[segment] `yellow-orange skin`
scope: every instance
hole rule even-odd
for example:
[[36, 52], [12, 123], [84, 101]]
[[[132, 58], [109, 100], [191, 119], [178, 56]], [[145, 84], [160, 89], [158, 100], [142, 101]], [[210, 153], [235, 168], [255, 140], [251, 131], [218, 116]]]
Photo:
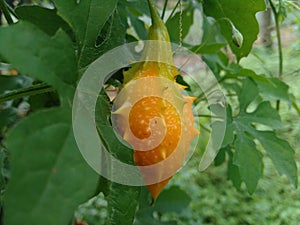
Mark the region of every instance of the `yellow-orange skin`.
[[[134, 104], [130, 110], [129, 117], [129, 126], [132, 134], [139, 139], [146, 139], [153, 135], [153, 130], [150, 129], [150, 121], [155, 118], [162, 118], [164, 122], [165, 136], [161, 143], [156, 147], [148, 151], [141, 151], [138, 149], [134, 149], [134, 161], [137, 166], [147, 166], [155, 164], [164, 160], [171, 155], [178, 145], [181, 139], [184, 138], [183, 145], [181, 141], [181, 149], [179, 149], [180, 153], [172, 160], [172, 170], [179, 170], [185, 159], [187, 153], [190, 147], [190, 142], [199, 132], [194, 126], [194, 117], [192, 111], [192, 106], [193, 98], [181, 96], [175, 100], [183, 103], [178, 105], [183, 106], [179, 110], [167, 100], [158, 96], [150, 96], [142, 98]], [[130, 70], [125, 73], [125, 77], [127, 72], [131, 72], [132, 81], [140, 78], [158, 76], [169, 71], [163, 71], [166, 66], [155, 62], [138, 65], [138, 69]], [[146, 185], [154, 200], [155, 200], [165, 185], [167, 184], [171, 177], [151, 185]], [[163, 166], [151, 172], [151, 176], [158, 180], [162, 177], [165, 171], [170, 169], [169, 166]], [[135, 95], [137, 91], [141, 91], [147, 88], [160, 89], [159, 85], [153, 87], [149, 87], [149, 83], [143, 83], [144, 87], [140, 85], [139, 90], [134, 90], [127, 95]], [[117, 126], [122, 128], [122, 120], [117, 120]], [[142, 176], [149, 176], [149, 174], [144, 174], [143, 170], [141, 169]], [[173, 72], [176, 72], [175, 68], [171, 68]], [[177, 85], [175, 80], [173, 85]], [[126, 129], [121, 133], [126, 133]], [[130, 140], [126, 140], [130, 143]], [[131, 82], [130, 80], [127, 84]]]
[[[164, 139], [154, 148], [147, 151], [139, 151], [139, 149], [134, 149], [134, 162], [139, 168], [143, 178], [146, 183], [149, 175], [149, 170], [146, 174], [142, 167], [152, 165], [165, 161], [168, 157], [172, 159], [172, 166], [168, 163], [155, 168], [150, 173], [152, 177], [157, 183], [146, 185], [154, 200], [155, 200], [163, 188], [171, 178], [167, 172], [171, 171], [173, 175], [182, 165], [189, 149], [191, 140], [200, 132], [194, 127], [194, 117], [192, 111], [193, 98], [183, 96], [175, 89], [170, 89], [166, 98], [164, 96], [164, 84], [159, 82], [143, 82], [140, 86], [136, 87], [131, 91], [125, 94], [129, 96], [122, 96], [125, 102], [121, 102], [115, 114], [120, 114], [120, 117], [116, 119], [118, 129], [123, 138], [129, 142], [132, 146], [136, 146], [134, 138], [130, 138], [131, 133], [137, 138], [142, 140], [147, 139], [150, 135], [154, 135], [158, 134], [164, 130]], [[148, 0], [152, 23], [148, 33], [148, 40], [153, 40], [160, 41], [152, 45], [147, 43], [143, 51], [142, 62], [134, 64], [132, 68], [124, 73], [124, 83], [125, 87], [139, 78], [152, 77], [161, 77], [171, 80], [176, 86], [175, 76], [179, 74], [173, 62], [172, 51], [168, 31], [166, 27], [158, 14], [152, 1]], [[128, 118], [129, 128], [121, 113], [125, 113], [127, 105], [134, 99], [138, 92], [145, 90], [149, 90], [150, 87], [158, 95], [144, 97], [137, 102], [133, 102]], [[157, 123], [156, 129], [151, 129], [152, 124], [151, 121], [155, 123], [157, 118], [161, 118], [164, 123]]]

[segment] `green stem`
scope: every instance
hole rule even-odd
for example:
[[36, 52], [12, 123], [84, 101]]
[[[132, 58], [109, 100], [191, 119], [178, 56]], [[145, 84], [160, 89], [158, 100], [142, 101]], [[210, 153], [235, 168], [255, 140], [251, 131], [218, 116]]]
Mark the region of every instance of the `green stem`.
[[300, 116], [300, 109], [296, 103], [294, 102], [293, 101], [292, 105], [294, 109], [295, 109], [299, 116]]
[[47, 84], [43, 83], [39, 84], [24, 88], [13, 91], [10, 92], [2, 95], [0, 95], [0, 103], [20, 98], [27, 96], [35, 95], [44, 93], [49, 92], [53, 92], [54, 90], [54, 88]]
[[11, 6], [7, 4], [8, 10], [15, 18], [19, 19], [18, 15], [16, 14], [14, 10]]
[[283, 58], [282, 45], [281, 34], [279, 20], [279, 14], [276, 9], [272, 1], [273, 0], [269, 0], [272, 11], [274, 16], [276, 29], [277, 40], [278, 44], [279, 60], [279, 73], [278, 77], [281, 79], [282, 79], [283, 69]]
[[204, 114], [199, 114], [195, 115], [198, 117], [211, 118], [216, 118], [221, 119], [224, 117], [215, 116]]
[[163, 10], [161, 17], [162, 21], [164, 18], [164, 17], [166, 10], [168, 2], [168, 0], [165, 0]]
[[[278, 44], [279, 60], [279, 72], [278, 76], [280, 80], [281, 79], [283, 78], [283, 57], [282, 46], [281, 35], [279, 21], [279, 14], [276, 9], [274, 4], [273, 4], [272, 0], [269, 0], [270, 6], [274, 16], [276, 29], [277, 40]], [[280, 100], [277, 100], [276, 104], [276, 108], [279, 112], [280, 106]]]
[[[200, 103], [198, 102], [202, 102], [201, 101], [206, 99], [205, 97], [205, 93], [203, 92], [199, 95], [198, 95], [194, 103], [196, 105]], [[217, 83], [209, 87], [206, 91], [206, 92], [212, 90], [216, 85], [220, 84], [228, 78], [230, 77], [225, 77], [227, 76], [223, 77], [220, 79], [219, 79]]]
[[13, 20], [10, 14], [6, 3], [5, 0], [0, 0], [0, 7], [5, 17], [5, 20], [6, 18], [8, 24], [13, 24]]
[[181, 0], [178, 0], [170, 15], [167, 20], [168, 20], [173, 17], [174, 14]]
[[211, 133], [211, 130], [210, 130], [204, 126], [204, 125], [200, 123], [200, 128], [201, 128], [206, 131], [206, 132]]

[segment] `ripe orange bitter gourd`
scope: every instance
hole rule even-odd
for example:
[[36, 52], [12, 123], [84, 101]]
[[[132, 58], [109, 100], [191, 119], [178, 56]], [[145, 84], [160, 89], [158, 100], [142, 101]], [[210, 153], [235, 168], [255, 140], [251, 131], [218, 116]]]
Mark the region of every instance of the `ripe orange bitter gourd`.
[[[152, 1], [148, 1], [150, 9], [152, 21], [152, 25], [149, 29], [148, 40], [159, 41], [153, 45], [146, 45], [143, 51], [143, 57], [144, 61], [134, 64], [128, 71], [124, 71], [124, 81], [123, 92], [119, 93], [115, 100], [116, 110], [112, 113], [115, 117], [115, 124], [119, 133], [134, 148], [134, 162], [139, 168], [146, 185], [154, 200], [156, 199], [163, 188], [168, 182], [172, 176], [182, 165], [189, 149], [191, 140], [200, 132], [194, 127], [194, 117], [192, 111], [193, 98], [182, 95], [182, 87], [176, 83], [175, 78], [179, 73], [174, 65], [173, 60], [171, 46], [168, 32], [163, 22], [158, 15]], [[147, 169], [143, 168], [153, 165], [158, 165]], [[153, 61], [153, 56], [157, 60]], [[168, 159], [168, 163], [163, 162]]]

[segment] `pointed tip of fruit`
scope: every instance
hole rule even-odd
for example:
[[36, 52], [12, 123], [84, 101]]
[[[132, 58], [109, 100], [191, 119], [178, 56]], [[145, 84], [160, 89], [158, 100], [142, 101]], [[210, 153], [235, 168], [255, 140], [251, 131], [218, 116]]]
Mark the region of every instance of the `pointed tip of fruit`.
[[197, 98], [197, 97], [188, 96], [184, 96], [184, 100], [188, 103], [190, 103], [194, 102]]
[[184, 90], [185, 89], [189, 87], [181, 84], [176, 83], [178, 87], [180, 90]]
[[158, 183], [153, 184], [149, 185], [147, 185], [147, 187], [152, 197], [153, 201], [154, 204], [155, 202], [162, 190], [167, 184], [171, 178], [171, 177], [167, 179]]
[[125, 115], [130, 111], [131, 105], [129, 102], [125, 102], [124, 104], [119, 107], [119, 108], [114, 111], [110, 112], [114, 115]]
[[197, 128], [193, 127], [193, 132], [195, 136], [200, 135], [200, 132]]

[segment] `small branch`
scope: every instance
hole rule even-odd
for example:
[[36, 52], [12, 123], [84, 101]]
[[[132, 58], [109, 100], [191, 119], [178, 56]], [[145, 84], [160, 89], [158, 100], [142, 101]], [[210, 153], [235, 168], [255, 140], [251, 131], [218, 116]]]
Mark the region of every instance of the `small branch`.
[[8, 10], [15, 18], [19, 19], [18, 15], [16, 14], [14, 10], [10, 5], [6, 4], [8, 8]]
[[[279, 62], [279, 71], [278, 78], [281, 79], [283, 78], [283, 57], [282, 46], [281, 35], [279, 21], [279, 14], [276, 9], [274, 4], [273, 4], [272, 0], [269, 0], [270, 6], [274, 16], [276, 29], [277, 39], [278, 44]], [[276, 108], [279, 112], [280, 106], [280, 100], [277, 100], [276, 104]]]
[[204, 126], [204, 125], [200, 123], [200, 127], [204, 130], [209, 133], [211, 133], [211, 130], [210, 130]]
[[53, 92], [54, 90], [55, 89], [51, 86], [47, 84], [43, 83], [20, 89], [1, 95], [0, 96], [0, 103], [20, 98], [27, 96], [35, 95], [44, 93], [49, 92]]
[[223, 117], [210, 115], [206, 114], [196, 114], [198, 115], [194, 115], [198, 117], [210, 118], [223, 119]]
[[277, 40], [278, 44], [279, 60], [279, 73], [278, 77], [281, 79], [282, 79], [283, 71], [283, 58], [282, 45], [281, 34], [279, 22], [279, 14], [276, 9], [272, 1], [273, 0], [269, 0], [270, 5], [274, 16], [276, 29]]
[[168, 1], [169, 0], [165, 0], [163, 9], [161, 17], [162, 21], [164, 18], [165, 12], [167, 7]]
[[178, 0], [170, 15], [167, 20], [167, 21], [172, 18], [181, 0]]
[[292, 104], [293, 107], [296, 111], [299, 116], [300, 116], [300, 109], [296, 103], [294, 101]]
[[12, 24], [14, 23], [12, 18], [10, 14], [6, 3], [5, 0], [0, 0], [0, 8], [2, 11], [4, 15], [5, 19], [6, 19], [8, 24]]

